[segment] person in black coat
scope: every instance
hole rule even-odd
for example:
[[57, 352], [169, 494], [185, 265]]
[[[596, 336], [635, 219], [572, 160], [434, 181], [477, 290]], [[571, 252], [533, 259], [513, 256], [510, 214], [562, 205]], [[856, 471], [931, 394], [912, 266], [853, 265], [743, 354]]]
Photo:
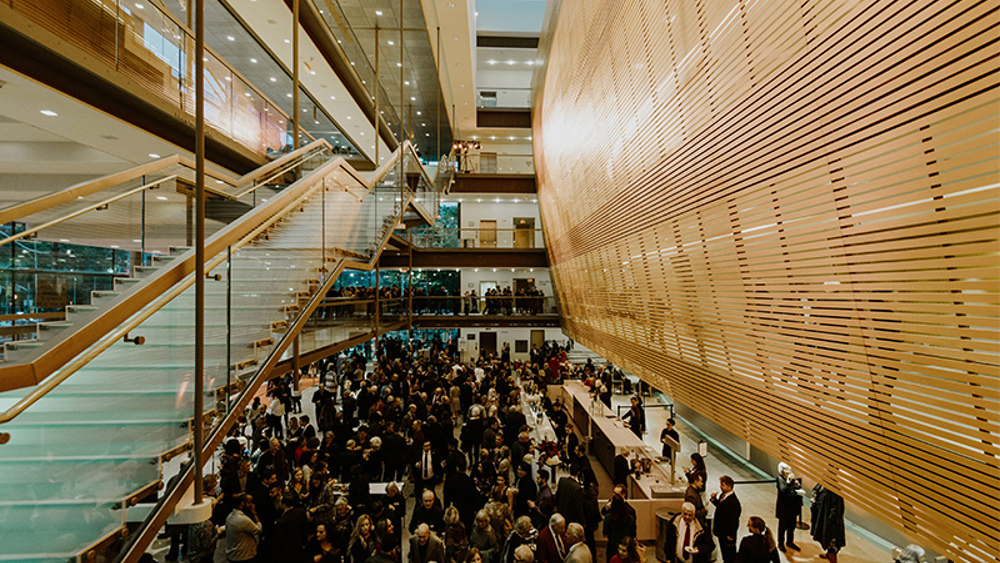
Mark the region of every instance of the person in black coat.
[[802, 509], [801, 479], [795, 478], [790, 467], [784, 463], [780, 463], [777, 484], [776, 516], [778, 520], [778, 532], [777, 541], [778, 549], [785, 551], [786, 547], [798, 551], [799, 547], [794, 543], [794, 532]]
[[473, 479], [465, 473], [466, 468], [464, 459], [453, 468], [446, 478], [443, 489], [443, 503], [446, 507], [452, 505], [458, 509], [460, 518], [466, 529], [471, 530], [476, 512], [483, 506], [483, 501]]
[[280, 554], [281, 559], [290, 563], [298, 563], [303, 561], [305, 556], [304, 549], [307, 539], [308, 519], [305, 510], [301, 507], [297, 497], [292, 494], [284, 494], [281, 503], [283, 511], [278, 518], [274, 527], [273, 538], [273, 553]]
[[826, 552], [823, 556], [832, 563], [836, 563], [839, 550], [846, 545], [845, 525], [844, 520], [845, 503], [843, 498], [826, 488], [822, 484], [818, 484], [814, 487], [811, 508], [812, 536]]
[[736, 540], [739, 529], [742, 509], [741, 504], [734, 492], [734, 481], [729, 475], [723, 475], [720, 479], [721, 496], [716, 493], [712, 493], [710, 500], [716, 509], [713, 521], [713, 533], [717, 538], [723, 563], [733, 563], [736, 559]]
[[575, 464], [571, 466], [571, 475], [567, 477], [562, 477], [558, 482], [555, 498], [556, 506], [559, 513], [563, 515], [567, 522], [571, 523], [575, 522], [581, 525], [585, 525], [586, 521], [584, 513], [584, 507], [582, 490], [582, 486], [580, 482], [580, 467]]
[[764, 520], [758, 517], [750, 517], [748, 524], [750, 534], [741, 540], [735, 563], [780, 563], [778, 552], [774, 539]]
[[629, 450], [624, 450], [623, 452], [615, 456], [614, 460], [613, 485], [625, 485], [627, 488], [627, 482], [631, 469], [628, 458], [629, 454]]
[[513, 515], [515, 519], [521, 516], [530, 516], [532, 506], [538, 495], [538, 489], [536, 484], [531, 475], [531, 468], [528, 463], [522, 461], [517, 466], [517, 475], [516, 492], [514, 498]]

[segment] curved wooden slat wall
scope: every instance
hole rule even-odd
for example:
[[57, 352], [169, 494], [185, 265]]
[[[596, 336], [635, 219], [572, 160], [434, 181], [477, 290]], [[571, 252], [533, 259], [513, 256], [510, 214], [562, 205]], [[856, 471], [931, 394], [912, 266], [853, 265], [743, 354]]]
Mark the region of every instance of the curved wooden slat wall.
[[1000, 244], [998, 110], [998, 4], [994, 1], [839, 1], [573, 0], [560, 10], [534, 115], [534, 138], [539, 195], [552, 269], [568, 334], [779, 459], [783, 459], [930, 548], [962, 561], [1000, 560]]

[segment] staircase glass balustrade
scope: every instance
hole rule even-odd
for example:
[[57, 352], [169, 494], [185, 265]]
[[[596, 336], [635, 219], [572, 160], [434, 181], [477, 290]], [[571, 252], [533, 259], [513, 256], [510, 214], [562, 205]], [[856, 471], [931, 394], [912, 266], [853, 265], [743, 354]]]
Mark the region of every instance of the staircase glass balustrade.
[[[47, 344], [81, 318], [86, 317], [134, 286], [150, 271], [174, 259], [170, 249], [190, 246], [194, 235], [194, 170], [190, 162], [173, 157], [149, 165], [84, 184], [0, 211], [5, 224], [0, 241], [0, 267], [5, 269], [18, 290], [8, 312], [15, 314], [66, 312], [66, 319], [39, 323], [35, 339], [5, 344], [4, 363], [19, 362], [37, 357]], [[206, 178], [206, 234], [210, 236], [255, 208], [265, 204], [307, 167], [330, 156], [329, 147], [320, 141], [240, 179], [218, 174]]]
[[[163, 460], [190, 447], [194, 404], [195, 298], [194, 273], [188, 273], [140, 306], [123, 323], [111, 326], [88, 348], [58, 368], [38, 387], [25, 387], [0, 393], [0, 409], [24, 409], [0, 428], [10, 441], [0, 446], [0, 524], [6, 539], [0, 543], [0, 559], [33, 560], [64, 559], [76, 556], [107, 536], [122, 532], [132, 496], [160, 481]], [[369, 269], [413, 195], [386, 181], [369, 190], [356, 172], [336, 159], [332, 159], [258, 205], [258, 210], [232, 219], [206, 239], [205, 330], [205, 432], [224, 433], [235, 417], [226, 418], [231, 405], [248, 402], [266, 377], [260, 370], [287, 349], [292, 327], [301, 326], [346, 264]], [[195, 250], [175, 246], [146, 266], [136, 266], [130, 294], [115, 296], [109, 303], [112, 308], [148, 297], [141, 291], [190, 266]], [[88, 323], [98, 323], [110, 313], [99, 309], [84, 313]], [[393, 305], [382, 313], [382, 319], [399, 318], [400, 307]], [[50, 343], [55, 352], [62, 350], [58, 337]], [[168, 485], [165, 496], [175, 493]]]

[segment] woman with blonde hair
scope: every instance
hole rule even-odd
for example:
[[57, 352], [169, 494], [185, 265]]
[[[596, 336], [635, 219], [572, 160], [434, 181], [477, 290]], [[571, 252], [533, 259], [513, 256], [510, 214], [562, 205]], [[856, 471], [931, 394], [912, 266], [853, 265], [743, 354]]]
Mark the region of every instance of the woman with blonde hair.
[[740, 544], [735, 563], [780, 563], [777, 547], [772, 533], [762, 518], [754, 516], [749, 518], [747, 525], [750, 535], [743, 538]]
[[357, 520], [349, 541], [348, 548], [349, 559], [348, 563], [363, 563], [370, 557], [375, 554], [376, 541], [374, 535], [374, 526], [371, 517], [366, 514], [362, 514]]

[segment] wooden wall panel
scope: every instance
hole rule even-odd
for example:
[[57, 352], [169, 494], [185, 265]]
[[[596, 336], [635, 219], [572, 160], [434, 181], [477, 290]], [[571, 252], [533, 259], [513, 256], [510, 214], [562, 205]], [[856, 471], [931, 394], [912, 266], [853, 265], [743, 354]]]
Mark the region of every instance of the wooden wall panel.
[[578, 0], [559, 14], [533, 119], [536, 168], [552, 273], [569, 334], [748, 441], [823, 483], [920, 542], [959, 561], [1000, 561], [1000, 105], [998, 101], [998, 8], [995, 2], [800, 0]]

